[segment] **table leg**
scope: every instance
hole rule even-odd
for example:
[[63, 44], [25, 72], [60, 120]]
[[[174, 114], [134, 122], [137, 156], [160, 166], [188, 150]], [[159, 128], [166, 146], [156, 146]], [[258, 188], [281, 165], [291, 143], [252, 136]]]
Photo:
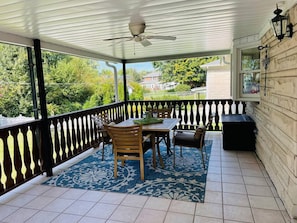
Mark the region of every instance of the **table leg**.
[[167, 155], [171, 155], [172, 153], [171, 148], [170, 150], [171, 144], [170, 137], [170, 133], [169, 131], [167, 137], [166, 135], [167, 139], [166, 143], [167, 149]]
[[160, 151], [159, 146], [157, 150], [158, 151], [159, 161], [161, 165], [161, 166], [164, 170], [164, 164]]
[[[153, 161], [153, 167], [156, 168], [156, 143], [155, 141], [156, 135], [155, 133], [151, 133], [151, 141], [152, 145]], [[164, 168], [164, 164], [160, 151], [158, 146], [157, 150], [159, 158], [159, 162], [160, 162], [162, 168]]]
[[152, 154], [153, 158], [152, 156], [153, 162], [153, 167], [156, 168], [156, 154], [155, 139], [155, 134], [151, 134], [151, 138], [152, 148]]

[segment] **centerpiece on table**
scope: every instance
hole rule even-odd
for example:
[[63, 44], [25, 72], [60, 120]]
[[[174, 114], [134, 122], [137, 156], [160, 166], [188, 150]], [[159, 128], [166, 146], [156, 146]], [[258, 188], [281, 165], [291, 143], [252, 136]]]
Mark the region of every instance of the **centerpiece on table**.
[[143, 115], [143, 118], [141, 119], [134, 120], [134, 123], [137, 124], [145, 125], [152, 124], [163, 123], [163, 119], [161, 119], [157, 118], [157, 113], [155, 112], [146, 111]]

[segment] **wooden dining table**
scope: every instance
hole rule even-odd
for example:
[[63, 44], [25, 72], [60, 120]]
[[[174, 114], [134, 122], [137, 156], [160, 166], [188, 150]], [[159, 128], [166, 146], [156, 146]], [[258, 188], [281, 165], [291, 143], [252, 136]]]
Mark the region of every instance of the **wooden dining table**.
[[[164, 118], [162, 123], [148, 124], [142, 125], [142, 131], [145, 133], [151, 134], [152, 154], [153, 163], [153, 167], [156, 168], [156, 153], [155, 138], [157, 134], [161, 132], [165, 132], [169, 133], [172, 129], [174, 129], [177, 124], [179, 123], [180, 119], [176, 118]], [[135, 125], [134, 120], [139, 120], [136, 118], [131, 118], [117, 124], [115, 125], [118, 126], [128, 126]], [[164, 168], [164, 164], [160, 151], [158, 150], [159, 161], [162, 168]]]

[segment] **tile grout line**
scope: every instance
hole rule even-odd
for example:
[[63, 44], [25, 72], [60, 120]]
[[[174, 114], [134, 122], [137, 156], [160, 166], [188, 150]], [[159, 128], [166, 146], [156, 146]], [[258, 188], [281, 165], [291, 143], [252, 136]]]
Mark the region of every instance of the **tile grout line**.
[[225, 222], [224, 211], [224, 198], [223, 194], [224, 196], [223, 183], [223, 172], [222, 157], [222, 153], [223, 147], [221, 142], [222, 140], [222, 136], [220, 135], [219, 145], [220, 149], [219, 150], [220, 156], [220, 160], [221, 176], [221, 188], [222, 194], [221, 192], [222, 204], [222, 221]]
[[[243, 180], [245, 191], [246, 189], [246, 194], [248, 202], [249, 202], [249, 206], [253, 220], [253, 223], [255, 223], [255, 219], [251, 204], [248, 192], [246, 185], [246, 184], [242, 170], [242, 165], [240, 161], [239, 163], [239, 167], [241, 172], [241, 175]], [[237, 152], [237, 156], [238, 162], [239, 160], [238, 153]]]

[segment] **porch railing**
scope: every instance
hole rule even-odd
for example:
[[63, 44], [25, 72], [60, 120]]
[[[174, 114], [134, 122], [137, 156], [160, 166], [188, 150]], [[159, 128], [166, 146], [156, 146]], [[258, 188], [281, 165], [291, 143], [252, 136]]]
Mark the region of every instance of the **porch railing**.
[[180, 123], [178, 127], [185, 129], [192, 125], [202, 124], [206, 124], [210, 116], [214, 117], [211, 124], [210, 130], [221, 130], [220, 123], [221, 114], [236, 114], [245, 113], [245, 102], [235, 102], [231, 100], [172, 100], [170, 101], [132, 101], [116, 103], [91, 109], [50, 117], [48, 120], [50, 131], [49, 139], [50, 145], [50, 154], [44, 154], [40, 135], [45, 127], [41, 120], [37, 120], [3, 128], [0, 127], [0, 194], [3, 194], [19, 185], [44, 172], [43, 164], [45, 159], [42, 154], [51, 157], [52, 167], [56, 166], [64, 162], [86, 150], [98, 145], [98, 136], [93, 122], [91, 117], [103, 112], [107, 112], [110, 118], [116, 122], [129, 118], [142, 117], [143, 112], [150, 108], [160, 108], [171, 107], [173, 110], [172, 117], [180, 118]]
[[[28, 122], [12, 126], [8, 126], [0, 129], [0, 195], [44, 172], [43, 164], [44, 160], [41, 143], [41, 133], [44, 128], [40, 119], [35, 121]], [[96, 115], [102, 112], [107, 112], [112, 120], [118, 122], [124, 119], [125, 115], [125, 107], [123, 102], [121, 102], [86, 110], [56, 116], [48, 118], [49, 127], [51, 133], [49, 137], [50, 147], [51, 154], [44, 154], [52, 157], [52, 167], [56, 166], [70, 159], [84, 151], [98, 145], [98, 137], [95, 130], [95, 126], [91, 119], [92, 115]]]
[[179, 118], [180, 122], [178, 128], [181, 129], [190, 129], [197, 125], [206, 125], [209, 121], [210, 123], [209, 131], [221, 131], [221, 118], [222, 114], [244, 114], [246, 106], [245, 102], [236, 101], [230, 100], [224, 100], [217, 99], [213, 100], [170, 100], [166, 101], [162, 100], [156, 101], [127, 101], [127, 112], [129, 117], [138, 118], [142, 117], [143, 112], [152, 108], [172, 108], [172, 112], [171, 116], [174, 118]]

